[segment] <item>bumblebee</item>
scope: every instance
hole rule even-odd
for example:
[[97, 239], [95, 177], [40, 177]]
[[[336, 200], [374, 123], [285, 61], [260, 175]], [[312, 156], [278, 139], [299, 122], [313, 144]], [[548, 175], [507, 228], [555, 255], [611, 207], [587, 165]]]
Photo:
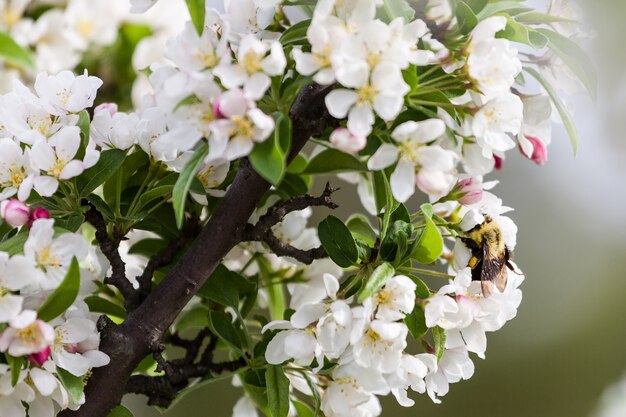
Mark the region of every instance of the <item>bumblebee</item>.
[[473, 252], [468, 265], [471, 269], [473, 281], [481, 281], [481, 285], [484, 297], [488, 297], [491, 293], [494, 285], [502, 292], [505, 290], [507, 282], [507, 268], [513, 271], [515, 270], [509, 261], [512, 257], [512, 253], [506, 246], [504, 241], [502, 232], [498, 224], [489, 217], [485, 217], [485, 221], [466, 232], [466, 237], [461, 237], [461, 239], [468, 247]]

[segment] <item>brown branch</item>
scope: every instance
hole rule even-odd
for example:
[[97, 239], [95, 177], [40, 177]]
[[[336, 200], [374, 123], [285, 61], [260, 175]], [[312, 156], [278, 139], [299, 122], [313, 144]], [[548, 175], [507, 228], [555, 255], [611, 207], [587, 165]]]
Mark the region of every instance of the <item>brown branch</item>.
[[[167, 330], [182, 310], [208, 278], [228, 252], [241, 241], [245, 226], [256, 207], [270, 188], [270, 184], [254, 171], [248, 160], [244, 158], [240, 162], [236, 177], [216, 210], [189, 249], [139, 307], [130, 313], [121, 325], [109, 325], [102, 328], [100, 349], [111, 357], [109, 365], [95, 369], [85, 389], [86, 401], [77, 411], [66, 410], [59, 414], [60, 417], [106, 417], [110, 410], [120, 403], [131, 374], [142, 359], [155, 350]], [[337, 122], [326, 111], [324, 100], [326, 95], [334, 87], [314, 85], [304, 86], [291, 109], [292, 131], [291, 151], [288, 158], [288, 163], [299, 153], [310, 137], [321, 135], [327, 128], [335, 126]]]
[[[213, 354], [218, 339], [207, 329], [202, 329], [195, 338], [190, 340], [181, 338], [176, 334], [171, 335], [169, 340], [170, 344], [184, 348], [186, 352], [183, 358], [167, 361], [158, 351], [154, 355], [158, 365], [156, 370], [166, 374], [154, 377], [142, 375], [131, 376], [126, 386], [127, 393], [141, 394], [148, 397], [148, 404], [168, 407], [179, 392], [185, 388], [195, 379], [218, 374], [227, 371], [233, 372], [246, 365], [245, 360], [241, 359], [227, 362], [213, 363]], [[196, 362], [202, 343], [209, 336], [209, 342], [198, 362]]]
[[105, 221], [101, 213], [92, 204], [89, 209], [85, 214], [85, 219], [94, 226], [96, 230], [95, 235], [101, 250], [111, 265], [112, 273], [110, 277], [105, 277], [104, 284], [112, 285], [118, 288], [124, 299], [125, 305], [128, 309], [128, 304], [134, 296], [136, 292], [131, 283], [126, 276], [125, 264], [119, 253], [119, 245], [123, 236], [118, 236], [110, 237], [107, 228]]
[[270, 207], [267, 211], [258, 221], [255, 225], [248, 224], [244, 231], [243, 240], [248, 241], [257, 241], [266, 243], [273, 252], [279, 256], [289, 256], [305, 264], [311, 264], [314, 260], [328, 257], [322, 246], [309, 250], [304, 250], [296, 248], [279, 240], [272, 231], [272, 227], [284, 220], [285, 217], [288, 213], [305, 209], [309, 207], [320, 206], [324, 206], [333, 209], [339, 207], [331, 200], [331, 196], [336, 190], [328, 182], [323, 192], [319, 197], [314, 197], [310, 195], [297, 196], [284, 201], [280, 201]]

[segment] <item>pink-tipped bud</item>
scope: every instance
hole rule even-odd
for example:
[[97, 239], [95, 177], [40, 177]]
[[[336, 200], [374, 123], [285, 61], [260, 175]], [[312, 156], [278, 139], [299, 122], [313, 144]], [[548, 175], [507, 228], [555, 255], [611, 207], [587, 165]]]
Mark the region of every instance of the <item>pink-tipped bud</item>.
[[357, 136], [352, 133], [346, 128], [336, 128], [330, 136], [330, 141], [334, 148], [338, 149], [346, 153], [354, 154], [362, 150], [366, 146], [367, 140], [365, 137]]
[[499, 157], [500, 156], [493, 155], [494, 160], [495, 164], [495, 169], [497, 170], [501, 170], [503, 166], [503, 158]]
[[50, 213], [47, 209], [39, 207], [40, 208], [35, 208], [30, 214], [29, 222], [29, 226], [32, 227], [32, 223], [37, 220], [40, 219], [48, 219], [51, 217]]
[[27, 358], [31, 363], [37, 366], [41, 367], [49, 358], [51, 354], [51, 349], [49, 346], [36, 353], [29, 355]]
[[23, 202], [17, 199], [3, 201], [0, 205], [0, 215], [4, 218], [5, 222], [13, 227], [20, 227], [24, 225], [28, 222], [29, 218], [30, 210], [29, 206]]
[[478, 178], [474, 177], [470, 177], [459, 180], [457, 184], [457, 188], [462, 195], [458, 200], [461, 204], [466, 205], [470, 205], [475, 204], [481, 201], [483, 196], [483, 188], [482, 181]]
[[112, 116], [118, 112], [118, 108], [117, 104], [113, 103], [103, 103], [99, 105], [94, 109], [94, 114], [96, 114], [102, 111], [106, 111], [110, 113], [111, 117]]
[[63, 346], [66, 351], [72, 354], [76, 353], [78, 350], [78, 344], [74, 343], [70, 343], [72, 344], [64, 344]]
[[544, 165], [547, 161], [548, 157], [547, 147], [543, 141], [538, 138], [530, 136], [526, 136], [527, 140], [532, 143], [533, 147], [533, 151], [532, 155], [528, 156], [520, 146], [520, 149], [523, 155], [527, 158], [531, 160], [540, 166]]
[[244, 115], [248, 109], [248, 100], [243, 92], [237, 88], [233, 90], [230, 90], [222, 94], [213, 101], [213, 113], [215, 117], [219, 119], [228, 118], [235, 115]]

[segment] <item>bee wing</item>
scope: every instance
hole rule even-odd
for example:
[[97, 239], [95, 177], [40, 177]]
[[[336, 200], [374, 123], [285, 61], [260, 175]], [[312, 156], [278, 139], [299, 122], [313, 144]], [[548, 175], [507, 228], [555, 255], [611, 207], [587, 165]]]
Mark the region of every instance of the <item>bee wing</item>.
[[501, 293], [505, 290], [507, 282], [506, 259], [506, 252], [501, 254], [494, 254], [490, 253], [487, 243], [483, 243], [483, 255], [481, 273], [481, 280], [483, 295], [487, 297], [491, 295], [494, 283]]

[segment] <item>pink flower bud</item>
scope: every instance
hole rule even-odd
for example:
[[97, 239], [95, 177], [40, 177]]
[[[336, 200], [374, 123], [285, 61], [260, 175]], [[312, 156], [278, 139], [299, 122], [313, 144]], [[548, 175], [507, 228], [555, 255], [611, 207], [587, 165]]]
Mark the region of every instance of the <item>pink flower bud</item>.
[[457, 184], [458, 191], [463, 194], [458, 200], [461, 204], [466, 205], [470, 205], [478, 203], [482, 200], [483, 192], [482, 180], [474, 177], [470, 177], [459, 180]]
[[69, 344], [64, 344], [63, 346], [66, 351], [73, 354], [77, 352], [78, 350], [78, 344], [74, 343], [67, 343]]
[[51, 217], [49, 212], [47, 209], [39, 207], [40, 208], [36, 208], [31, 212], [29, 222], [29, 227], [32, 227], [32, 223], [37, 220], [40, 219], [48, 219]]
[[0, 215], [3, 217], [7, 224], [11, 225], [13, 227], [20, 227], [28, 222], [29, 218], [30, 209], [28, 205], [21, 201], [16, 199], [2, 201], [0, 205]]
[[493, 155], [493, 156], [495, 163], [495, 169], [497, 170], [501, 170], [503, 166], [503, 158], [499, 157], [500, 156]]
[[336, 128], [330, 136], [330, 141], [333, 146], [334, 147], [346, 153], [353, 154], [357, 153], [365, 147], [367, 142], [366, 138], [364, 137], [357, 136], [352, 133], [346, 128]]
[[49, 346], [36, 353], [29, 355], [27, 358], [31, 363], [35, 365], [40, 367], [41, 366], [48, 360], [51, 354], [51, 349]]
[[530, 156], [525, 153], [520, 146], [520, 150], [525, 157], [531, 160], [540, 166], [544, 165], [547, 161], [548, 157], [547, 147], [546, 147], [545, 143], [538, 138], [526, 135], [526, 139], [532, 143], [533, 147], [533, 152]]
[[101, 111], [105, 111], [109, 112], [111, 116], [118, 112], [118, 108], [117, 104], [113, 103], [103, 103], [99, 105], [94, 109], [94, 114], [96, 114], [100, 112]]

